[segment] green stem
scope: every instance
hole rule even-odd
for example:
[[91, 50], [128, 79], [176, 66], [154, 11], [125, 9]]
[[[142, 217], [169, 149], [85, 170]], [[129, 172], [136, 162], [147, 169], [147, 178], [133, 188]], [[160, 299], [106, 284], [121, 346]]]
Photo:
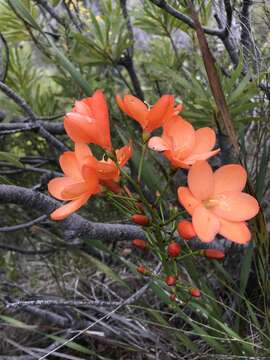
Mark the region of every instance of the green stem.
[[141, 179], [141, 177], [143, 166], [145, 156], [147, 148], [147, 143], [146, 141], [143, 145], [141, 155], [139, 164], [138, 177], [138, 183], [140, 183]]

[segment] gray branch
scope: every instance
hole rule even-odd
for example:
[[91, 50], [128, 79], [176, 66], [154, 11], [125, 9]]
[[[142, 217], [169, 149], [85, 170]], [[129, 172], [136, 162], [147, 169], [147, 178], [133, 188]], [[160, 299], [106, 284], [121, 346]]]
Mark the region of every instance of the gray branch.
[[[15, 122], [11, 123], [0, 123], [0, 135], [10, 134], [20, 132], [35, 130], [38, 130], [40, 126], [39, 124], [26, 122]], [[65, 134], [65, 132], [63, 122], [59, 123], [47, 121], [42, 121], [42, 126], [49, 132], [56, 135], [60, 135]]]
[[[96, 239], [105, 241], [130, 240], [136, 238], [145, 238], [143, 230], [137, 226], [131, 225], [113, 224], [97, 223], [89, 221], [76, 214], [73, 214], [63, 221], [59, 222], [59, 223], [65, 231], [67, 238], [74, 238], [78, 236], [87, 236], [88, 239]], [[22, 187], [10, 185], [0, 185], [0, 203], [12, 203], [25, 206], [25, 207], [39, 211], [44, 214], [49, 214], [58, 207], [60, 206], [60, 202], [50, 197], [38, 192]]]

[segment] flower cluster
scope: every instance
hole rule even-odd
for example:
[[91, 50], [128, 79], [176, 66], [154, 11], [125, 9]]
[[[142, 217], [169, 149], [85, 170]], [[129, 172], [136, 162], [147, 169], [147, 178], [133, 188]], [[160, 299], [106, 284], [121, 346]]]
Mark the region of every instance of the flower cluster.
[[[92, 195], [101, 192], [103, 186], [115, 192], [119, 191], [120, 170], [132, 156], [132, 149], [130, 144], [114, 151], [111, 142], [109, 120], [109, 114], [106, 100], [102, 91], [98, 90], [91, 97], [75, 102], [74, 108], [64, 117], [64, 126], [66, 131], [69, 136], [75, 143], [75, 151], [68, 151], [61, 155], [59, 161], [65, 176], [56, 178], [50, 181], [48, 185], [48, 190], [55, 198], [69, 202], [54, 211], [51, 215], [52, 220], [62, 220], [85, 204]], [[98, 160], [92, 153], [88, 144], [94, 144], [98, 145], [106, 151], [107, 159]]]
[[[180, 236], [187, 240], [195, 236], [204, 242], [210, 242], [219, 234], [236, 243], [243, 244], [249, 241], [251, 236], [246, 221], [254, 217], [259, 212], [259, 206], [255, 198], [248, 194], [243, 192], [247, 179], [247, 172], [241, 165], [233, 164], [223, 166], [214, 172], [206, 160], [219, 153], [220, 149], [214, 149], [216, 142], [216, 136], [213, 129], [206, 127], [195, 130], [191, 124], [178, 114], [184, 109], [181, 104], [176, 106], [173, 95], [163, 95], [151, 108], [133, 95], [127, 95], [122, 98], [117, 96], [116, 101], [121, 110], [140, 124], [142, 128], [144, 141], [148, 140], [148, 148], [163, 154], [168, 160], [173, 168], [182, 168], [188, 170], [187, 185], [178, 187], [178, 200], [192, 218], [192, 222], [183, 219], [178, 225], [177, 229]], [[65, 176], [51, 180], [48, 186], [49, 192], [59, 200], [70, 201], [56, 210], [50, 215], [53, 220], [62, 220], [85, 204], [92, 195], [100, 192], [104, 186], [115, 192], [119, 191], [120, 170], [132, 156], [131, 144], [126, 145], [120, 149], [114, 150], [111, 143], [108, 108], [103, 92], [98, 89], [93, 96], [76, 102], [74, 108], [65, 116], [64, 123], [65, 130], [75, 144], [75, 150], [66, 152], [60, 157], [60, 164]], [[107, 157], [100, 160], [96, 159], [89, 148], [88, 144], [95, 144], [102, 147]], [[143, 226], [149, 225], [147, 217], [137, 214], [133, 220], [138, 223], [143, 221]], [[162, 128], [162, 135], [151, 137], [151, 133], [157, 128]], [[135, 246], [142, 247], [143, 243], [136, 239]]]

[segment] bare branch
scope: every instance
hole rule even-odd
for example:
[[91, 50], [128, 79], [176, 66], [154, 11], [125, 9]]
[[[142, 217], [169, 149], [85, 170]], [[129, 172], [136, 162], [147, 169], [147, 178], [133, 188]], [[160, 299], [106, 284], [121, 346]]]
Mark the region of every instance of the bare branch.
[[[166, 0], [150, 0], [151, 2], [157, 6], [173, 16], [179, 20], [190, 26], [191, 28], [195, 29], [195, 25], [193, 20], [186, 15], [178, 11], [173, 7], [166, 2]], [[218, 38], [222, 38], [225, 36], [226, 32], [226, 28], [220, 29], [211, 29], [206, 27], [202, 27], [202, 28], [204, 32], [205, 33], [209, 35], [214, 35], [220, 37]]]
[[127, 7], [127, 0], [120, 0], [120, 4], [124, 18], [125, 18], [129, 35], [131, 42], [131, 44], [127, 50], [127, 51], [123, 58], [119, 61], [119, 65], [123, 65], [126, 69], [128, 73], [132, 83], [135, 92], [138, 97], [142, 100], [144, 100], [144, 94], [138, 77], [134, 65], [133, 59], [134, 37], [132, 26], [128, 12]]
[[29, 306], [54, 306], [59, 307], [57, 306], [64, 307], [62, 306], [69, 307], [90, 307], [95, 306], [106, 307], [117, 306], [121, 303], [120, 302], [110, 301], [112, 302], [107, 301], [97, 300], [63, 300], [47, 299], [43, 300], [37, 299], [39, 300], [22, 301], [18, 301], [6, 304], [6, 308], [8, 309], [13, 308], [19, 308]]
[[60, 24], [64, 27], [66, 27], [66, 23], [65, 23], [64, 19], [60, 18], [53, 7], [50, 5], [49, 1], [45, 0], [35, 0], [36, 3], [44, 8], [45, 11], [49, 13], [52, 18], [53, 18]]
[[[0, 135], [4, 135], [9, 134], [26, 131], [37, 130], [39, 129], [40, 125], [38, 124], [26, 122], [15, 122], [13, 123], [0, 123]], [[42, 121], [42, 126], [49, 132], [56, 135], [60, 135], [65, 134], [64, 126], [63, 123], [55, 123], [48, 121]]]
[[[79, 236], [87, 236], [88, 239], [96, 239], [105, 241], [130, 240], [136, 238], [145, 238], [144, 232], [139, 227], [131, 225], [96, 223], [87, 220], [76, 214], [73, 214], [63, 221], [59, 222], [59, 223], [65, 231], [67, 238], [73, 238]], [[38, 192], [26, 188], [10, 185], [0, 185], [0, 203], [13, 203], [37, 210], [47, 214], [49, 214], [59, 206], [60, 202]]]
[[[28, 228], [34, 225], [35, 224], [39, 223], [47, 218], [47, 215], [43, 215], [33, 220], [23, 224], [19, 224], [14, 226], [6, 227], [0, 227], [0, 233], [3, 232], [12, 232], [27, 228]], [[1, 244], [0, 246], [1, 248]]]

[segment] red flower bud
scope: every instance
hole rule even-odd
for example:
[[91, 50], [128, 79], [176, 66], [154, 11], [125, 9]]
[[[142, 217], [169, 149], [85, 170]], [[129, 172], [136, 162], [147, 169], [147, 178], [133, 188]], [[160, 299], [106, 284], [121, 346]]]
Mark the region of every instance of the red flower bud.
[[176, 294], [171, 294], [170, 296], [170, 300], [174, 302], [175, 300], [176, 302]]
[[168, 275], [165, 280], [165, 281], [168, 286], [172, 286], [176, 284], [176, 277], [172, 275]]
[[183, 220], [179, 222], [177, 226], [177, 229], [179, 236], [186, 240], [190, 240], [192, 238], [196, 236], [196, 234], [193, 226], [192, 223], [186, 220]]
[[180, 255], [181, 251], [181, 247], [177, 242], [173, 241], [169, 243], [167, 250], [168, 255], [171, 257], [178, 257]]
[[132, 245], [133, 245], [138, 248], [142, 250], [145, 250], [147, 245], [145, 240], [139, 239], [136, 239], [132, 240]]
[[199, 289], [197, 288], [191, 288], [188, 290], [190, 295], [193, 297], [200, 297], [201, 295], [201, 293]]
[[137, 267], [137, 272], [142, 274], [144, 275], [148, 275], [150, 274], [149, 270], [142, 265], [141, 265]]
[[135, 223], [139, 225], [146, 226], [149, 224], [149, 218], [147, 216], [139, 214], [135, 214], [131, 216], [131, 220]]
[[202, 255], [209, 259], [213, 259], [222, 260], [225, 258], [225, 253], [222, 251], [214, 249], [205, 249], [201, 251]]

